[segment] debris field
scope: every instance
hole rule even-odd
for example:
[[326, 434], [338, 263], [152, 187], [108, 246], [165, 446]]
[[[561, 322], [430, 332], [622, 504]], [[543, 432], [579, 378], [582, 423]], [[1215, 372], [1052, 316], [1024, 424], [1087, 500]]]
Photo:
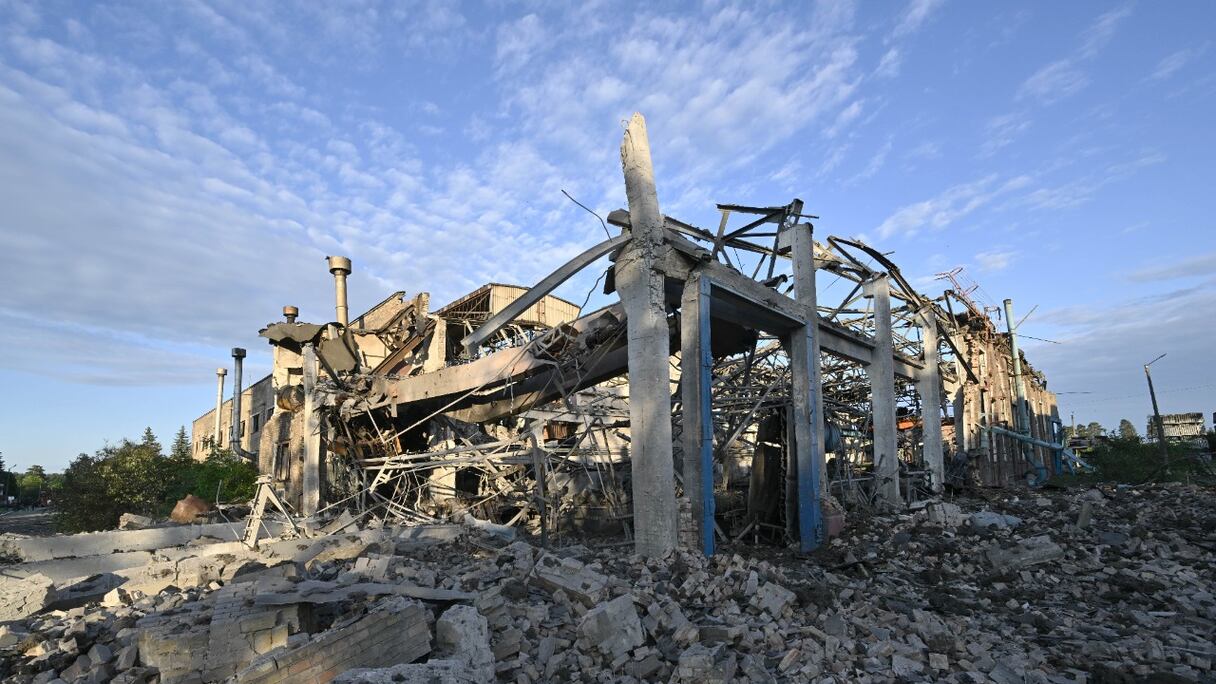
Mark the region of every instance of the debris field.
[[[1216, 611], [1213, 583], [1216, 515], [1211, 488], [1160, 485], [1065, 491], [1043, 490], [918, 503], [905, 512], [857, 519], [847, 532], [808, 557], [777, 548], [736, 545], [708, 558], [698, 551], [678, 550], [663, 558], [642, 558], [621, 545], [540, 548], [509, 529], [447, 525], [357, 527], [340, 518], [310, 539], [262, 539], [257, 549], [205, 536], [162, 549], [36, 561], [6, 567], [0, 610], [0, 675], [11, 682], [516, 682], [571, 681], [1059, 682], [1212, 681]], [[147, 556], [146, 564], [61, 582], [31, 571], [98, 568], [134, 553]], [[69, 537], [29, 538], [8, 535], [6, 551], [34, 557]], [[73, 536], [136, 535], [213, 526], [192, 525]]]

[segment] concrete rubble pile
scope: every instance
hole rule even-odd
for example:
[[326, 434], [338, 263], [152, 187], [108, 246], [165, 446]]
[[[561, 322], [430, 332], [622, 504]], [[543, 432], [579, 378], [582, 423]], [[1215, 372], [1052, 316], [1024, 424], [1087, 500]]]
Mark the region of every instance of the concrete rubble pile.
[[[769, 547], [733, 547], [710, 558], [689, 550], [646, 560], [611, 546], [594, 550], [578, 544], [549, 550], [464, 525], [347, 527], [339, 533], [304, 539], [263, 539], [256, 550], [189, 531], [172, 533], [190, 540], [175, 546], [23, 563], [3, 568], [0, 679], [15, 682], [342, 682], [347, 684], [388, 682], [581, 681], [1060, 682], [1213, 681], [1216, 598], [1212, 593], [1216, 516], [1211, 490], [1177, 485], [1064, 493], [1046, 490], [1002, 498], [926, 502], [899, 513], [854, 520], [843, 535], [809, 558]], [[84, 581], [66, 569], [113, 567], [130, 552], [147, 559], [139, 566], [96, 572], [93, 594], [68, 590]]]

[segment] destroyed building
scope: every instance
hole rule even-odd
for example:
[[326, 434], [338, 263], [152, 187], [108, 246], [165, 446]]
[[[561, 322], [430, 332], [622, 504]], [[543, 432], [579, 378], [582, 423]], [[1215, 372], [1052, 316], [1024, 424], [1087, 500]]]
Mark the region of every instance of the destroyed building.
[[[1192, 442], [1203, 439], [1206, 432], [1205, 425], [1205, 416], [1201, 411], [1175, 414], [1164, 414], [1160, 415], [1162, 431], [1167, 441], [1174, 442]], [[1146, 417], [1146, 438], [1150, 441], [1156, 441], [1158, 433], [1153, 414]]]
[[[218, 407], [194, 420], [195, 450], [235, 443], [273, 482], [283, 500], [304, 516], [335, 506], [395, 520], [432, 521], [470, 512], [497, 523], [553, 525], [562, 517], [628, 531], [640, 548], [665, 549], [675, 543], [677, 471], [681, 505], [708, 552], [712, 534], [798, 541], [807, 550], [822, 542], [823, 509], [868, 508], [935, 495], [949, 481], [995, 486], [1038, 481], [1073, 467], [1076, 457], [1060, 444], [1062, 431], [1054, 394], [1017, 347], [1010, 320], [1003, 331], [949, 272], [944, 293], [933, 296], [916, 291], [889, 257], [860, 241], [834, 236], [818, 241], [800, 200], [776, 207], [717, 205], [723, 221], [715, 232], [660, 214], [649, 176], [626, 173], [632, 206], [607, 217], [622, 233], [582, 253], [530, 289], [491, 283], [431, 313], [428, 295], [393, 294], [353, 321], [347, 321], [348, 258], [328, 257], [335, 284], [335, 321], [315, 324], [298, 321], [295, 306], [261, 332], [273, 347], [273, 372], [246, 389], [239, 386], [241, 350], [236, 348], [233, 399], [222, 401], [225, 376], [219, 373]], [[611, 257], [604, 292], [620, 294], [621, 302], [586, 314], [550, 292], [604, 256]], [[645, 231], [633, 225], [634, 202], [646, 212]], [[654, 503], [654, 510], [632, 510], [638, 500]], [[825, 288], [842, 284], [831, 299]]]
[[[1083, 465], [1061, 442], [1055, 395], [1019, 349], [1011, 301], [993, 318], [952, 275], [940, 295], [916, 291], [889, 255], [857, 239], [814, 235], [813, 217], [799, 199], [780, 206], [718, 205], [720, 225], [705, 229], [661, 213], [643, 120], [632, 118], [621, 149], [628, 205], [606, 217], [618, 231], [528, 288], [489, 284], [432, 313], [427, 295], [394, 294], [352, 322], [346, 315], [348, 258], [328, 257], [335, 280], [335, 321], [305, 324], [294, 307], [260, 332], [273, 349], [273, 371], [248, 389], [241, 386], [243, 350], [234, 350], [233, 399], [206, 413], [194, 428], [257, 462], [262, 475], [249, 518], [240, 522], [6, 541], [6, 550], [22, 560], [0, 605], [25, 631], [0, 632], [0, 640], [22, 654], [0, 662], [28, 682], [122, 674], [122, 681], [348, 682], [615, 681], [1081, 681], [1094, 663], [1144, 674], [1209, 672], [1216, 606], [1205, 571], [1214, 556], [1202, 536], [1214, 513], [1196, 489], [1028, 494], [1024, 487]], [[620, 300], [590, 312], [552, 295], [556, 288], [607, 256], [611, 263], [596, 284]], [[984, 492], [984, 497], [943, 501], [948, 492]], [[1127, 625], [1109, 626], [1119, 610], [1130, 611]]]

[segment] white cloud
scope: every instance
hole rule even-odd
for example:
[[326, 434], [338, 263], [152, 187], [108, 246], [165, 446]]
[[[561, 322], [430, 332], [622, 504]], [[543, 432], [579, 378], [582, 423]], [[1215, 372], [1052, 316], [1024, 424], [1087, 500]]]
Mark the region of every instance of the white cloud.
[[892, 78], [898, 75], [902, 64], [902, 54], [899, 48], [893, 47], [885, 52], [874, 72], [876, 77], [885, 78]]
[[870, 159], [865, 168], [851, 178], [846, 184], [854, 184], [870, 178], [877, 174], [885, 164], [893, 145], [893, 137], [889, 135], [885, 142], [879, 148]]
[[1002, 148], [1011, 144], [1031, 126], [1031, 120], [1022, 111], [990, 118], [985, 126], [985, 140], [981, 147], [981, 155], [990, 156]]
[[862, 114], [864, 106], [863, 100], [855, 100], [838, 113], [832, 125], [825, 129], [824, 134], [826, 138], [834, 138], [845, 129], [849, 126]]
[[991, 273], [1003, 270], [1009, 267], [1019, 254], [1018, 250], [1004, 249], [994, 249], [980, 252], [976, 254], [974, 258], [978, 265], [981, 272]]
[[1110, 164], [1098, 172], [1087, 174], [1053, 187], [1041, 187], [1028, 194], [1018, 202], [1033, 209], [1053, 211], [1078, 207], [1092, 200], [1099, 190], [1111, 184], [1131, 177], [1139, 170], [1163, 163], [1167, 158], [1162, 152], [1149, 150], [1144, 152], [1137, 157], [1126, 161]]
[[1150, 409], [1141, 366], [1163, 352], [1169, 355], [1152, 369], [1163, 412], [1191, 411], [1210, 396], [1210, 389], [1200, 393], [1179, 391], [1183, 388], [1216, 385], [1216, 367], [1203, 361], [1211, 355], [1210, 321], [1216, 319], [1216, 288], [1210, 285], [1181, 289], [1096, 306], [1091, 304], [1039, 309], [1032, 334], [1061, 342], [1055, 345], [1026, 340], [1027, 355], [1035, 367], [1045, 372], [1052, 388], [1092, 392], [1084, 397], [1061, 397], [1062, 411], [1076, 410], [1078, 418], [1096, 419], [1108, 425], [1117, 424], [1118, 418], [1129, 417], [1138, 425]]
[[1179, 50], [1163, 58], [1149, 77], [1153, 80], [1167, 80], [1191, 62], [1204, 54], [1211, 44], [1205, 41], [1201, 46]]
[[1127, 2], [1122, 5], [1102, 14], [1082, 35], [1082, 44], [1078, 52], [1082, 58], [1089, 58], [1094, 56], [1109, 43], [1121, 22], [1132, 14], [1132, 3]]
[[1017, 94], [1018, 99], [1033, 98], [1045, 104], [1049, 104], [1077, 93], [1088, 84], [1089, 78], [1070, 60], [1066, 59], [1051, 63], [1043, 67], [1024, 81]]
[[919, 30], [934, 12], [943, 4], [943, 0], [911, 0], [899, 23], [892, 33], [892, 38], [896, 39], [905, 37]]
[[1101, 15], [1080, 36], [1081, 43], [1071, 56], [1051, 62], [1038, 70], [1023, 82], [1017, 93], [1017, 99], [1035, 99], [1044, 104], [1050, 104], [1075, 94], [1087, 86], [1090, 79], [1082, 69], [1082, 65], [1096, 57], [1112, 39], [1120, 23], [1130, 15], [1132, 10], [1132, 3], [1126, 3]]
[[1146, 282], [1165, 281], [1183, 278], [1216, 276], [1216, 251], [1213, 251], [1181, 259], [1169, 264], [1151, 266], [1133, 272], [1127, 277], [1134, 282]]
[[501, 69], [514, 70], [521, 68], [533, 59], [535, 53], [545, 46], [546, 30], [537, 14], [529, 14], [517, 20], [499, 27], [497, 34], [496, 63]]
[[940, 230], [954, 223], [1001, 196], [1025, 187], [1030, 181], [1029, 177], [1019, 176], [999, 183], [995, 174], [974, 181], [953, 186], [933, 198], [901, 207], [893, 213], [878, 226], [877, 233], [883, 239], [898, 235], [911, 236], [924, 229]]

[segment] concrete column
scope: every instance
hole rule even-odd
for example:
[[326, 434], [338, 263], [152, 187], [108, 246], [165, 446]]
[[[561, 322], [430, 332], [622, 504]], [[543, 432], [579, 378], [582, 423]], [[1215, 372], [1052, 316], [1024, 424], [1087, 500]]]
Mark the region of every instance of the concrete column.
[[434, 320], [435, 325], [428, 348], [426, 358], [423, 363], [423, 372], [432, 372], [443, 368], [446, 364], [446, 342], [447, 322], [437, 316]]
[[316, 390], [317, 382], [317, 364], [316, 353], [313, 343], [303, 344], [303, 374], [302, 385], [305, 395], [303, 411], [305, 424], [303, 469], [301, 481], [302, 498], [301, 505], [301, 513], [307, 516], [315, 514], [320, 509], [321, 489], [320, 475], [322, 456], [321, 433], [321, 424]]
[[823, 538], [823, 527], [821, 501], [826, 475], [822, 390], [812, 227], [808, 224], [797, 224], [786, 230], [790, 242], [796, 299], [804, 308], [807, 324], [791, 333], [790, 351], [794, 436], [793, 445], [796, 450], [799, 531], [800, 548], [804, 553], [813, 550]]
[[691, 505], [693, 523], [705, 555], [712, 555], [714, 547], [713, 434], [711, 391], [713, 359], [711, 351], [710, 304], [710, 283], [702, 278], [694, 277], [685, 284], [681, 307], [681, 387], [683, 458], [683, 490]]
[[621, 147], [621, 156], [631, 221], [631, 239], [615, 262], [615, 280], [627, 318], [633, 515], [636, 553], [648, 556], [661, 556], [674, 549], [676, 544], [676, 510], [672, 448], [669, 359], [670, 347], [664, 288], [664, 274], [660, 267], [664, 247], [663, 220], [659, 207], [645, 122], [640, 114], [635, 113], [628, 124]]
[[923, 343], [923, 369], [918, 378], [917, 386], [922, 408], [922, 420], [923, 460], [930, 474], [931, 486], [934, 492], [940, 492], [944, 485], [944, 470], [941, 416], [941, 390], [939, 346], [936, 319], [931, 307], [927, 307], [918, 314]]
[[221, 417], [225, 379], [227, 372], [225, 368], [216, 368], [217, 382], [217, 391], [213, 439], [215, 447], [218, 448], [222, 445], [221, 432]]
[[900, 490], [897, 445], [897, 430], [894, 379], [893, 347], [889, 281], [887, 274], [880, 274], [865, 283], [865, 296], [873, 299], [873, 313], [876, 324], [875, 329], [873, 358], [867, 368], [872, 393], [873, 453], [879, 499], [893, 505], [900, 504]]

